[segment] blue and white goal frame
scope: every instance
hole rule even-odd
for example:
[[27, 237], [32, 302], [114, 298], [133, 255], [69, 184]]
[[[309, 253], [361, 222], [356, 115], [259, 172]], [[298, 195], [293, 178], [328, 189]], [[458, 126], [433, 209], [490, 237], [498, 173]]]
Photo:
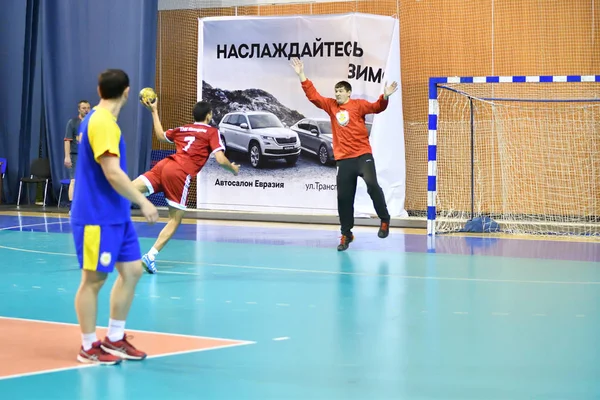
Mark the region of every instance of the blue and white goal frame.
[[428, 177], [427, 188], [428, 192], [427, 201], [427, 234], [431, 236], [435, 235], [436, 204], [437, 186], [437, 136], [439, 107], [438, 102], [438, 84], [455, 84], [462, 83], [466, 84], [485, 83], [523, 83], [594, 82], [600, 82], [600, 75], [545, 75], [543, 76], [493, 76], [471, 77], [431, 77], [429, 80], [429, 104], [428, 127]]

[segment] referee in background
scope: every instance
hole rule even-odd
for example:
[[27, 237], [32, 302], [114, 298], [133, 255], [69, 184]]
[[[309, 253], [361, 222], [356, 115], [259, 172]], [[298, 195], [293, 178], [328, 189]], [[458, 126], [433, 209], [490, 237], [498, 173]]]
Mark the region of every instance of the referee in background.
[[68, 193], [69, 202], [72, 202], [73, 198], [75, 178], [75, 171], [78, 153], [79, 133], [79, 126], [82, 121], [90, 111], [91, 107], [89, 102], [86, 100], [81, 100], [78, 104], [78, 116], [69, 120], [66, 127], [66, 132], [64, 140], [64, 149], [65, 153], [64, 164], [69, 172], [70, 183]]

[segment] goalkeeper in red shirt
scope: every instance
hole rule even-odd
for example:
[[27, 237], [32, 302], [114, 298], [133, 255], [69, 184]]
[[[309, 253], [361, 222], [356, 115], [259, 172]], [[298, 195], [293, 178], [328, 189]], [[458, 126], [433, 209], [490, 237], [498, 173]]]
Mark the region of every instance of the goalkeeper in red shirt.
[[372, 103], [362, 99], [350, 99], [352, 88], [348, 82], [344, 81], [338, 82], [335, 86], [335, 99], [322, 97], [316, 89], [311, 81], [306, 78], [302, 61], [296, 58], [290, 63], [300, 79], [302, 87], [309, 101], [319, 108], [323, 110], [330, 116], [333, 138], [333, 149], [337, 167], [337, 194], [338, 212], [341, 225], [341, 241], [337, 248], [339, 252], [346, 250], [354, 238], [352, 231], [354, 224], [354, 203], [358, 177], [362, 177], [367, 186], [367, 191], [373, 202], [374, 207], [381, 222], [378, 234], [379, 238], [386, 238], [389, 233], [390, 217], [382, 188], [378, 184], [375, 165], [369, 140], [369, 135], [365, 123], [365, 115], [379, 113], [387, 108], [389, 96], [396, 92], [398, 86], [395, 81], [390, 85], [385, 85], [384, 92], [376, 102]]

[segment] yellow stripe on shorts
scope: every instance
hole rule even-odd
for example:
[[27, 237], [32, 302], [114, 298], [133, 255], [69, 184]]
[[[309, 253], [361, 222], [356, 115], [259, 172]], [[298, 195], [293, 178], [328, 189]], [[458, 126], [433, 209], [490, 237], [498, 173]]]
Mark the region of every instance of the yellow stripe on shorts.
[[83, 269], [87, 270], [96, 271], [98, 265], [100, 249], [101, 229], [100, 225], [87, 225], [84, 227], [83, 244]]

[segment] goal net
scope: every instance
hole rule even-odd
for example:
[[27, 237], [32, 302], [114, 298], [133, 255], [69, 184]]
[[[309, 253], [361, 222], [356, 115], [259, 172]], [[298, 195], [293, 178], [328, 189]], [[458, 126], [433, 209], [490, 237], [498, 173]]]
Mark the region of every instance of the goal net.
[[428, 234], [466, 230], [491, 220], [499, 223], [499, 231], [518, 234], [553, 234], [600, 235], [600, 76], [532, 77], [430, 78], [428, 205]]

